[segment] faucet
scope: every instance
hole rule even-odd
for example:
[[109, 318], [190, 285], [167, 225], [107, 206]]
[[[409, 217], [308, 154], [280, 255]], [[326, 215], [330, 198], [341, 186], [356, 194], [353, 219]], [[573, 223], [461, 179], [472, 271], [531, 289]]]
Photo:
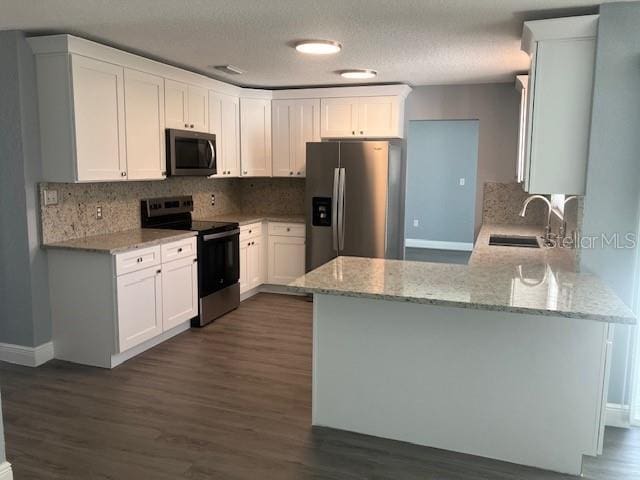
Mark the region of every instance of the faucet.
[[[563, 214], [562, 224], [560, 228], [558, 236], [562, 245], [564, 243], [564, 239], [566, 235], [567, 224]], [[565, 199], [563, 205], [567, 206], [566, 205], [568, 202], [577, 198], [577, 195], [573, 195], [566, 198]]]
[[551, 245], [550, 231], [551, 232], [550, 222], [551, 210], [551, 204], [549, 200], [545, 196], [536, 194], [530, 196], [525, 200], [522, 208], [519, 214], [523, 218], [525, 216], [528, 205], [534, 200], [538, 199], [543, 200], [546, 204], [548, 208], [547, 217], [547, 222], [544, 233], [543, 240], [546, 247]]

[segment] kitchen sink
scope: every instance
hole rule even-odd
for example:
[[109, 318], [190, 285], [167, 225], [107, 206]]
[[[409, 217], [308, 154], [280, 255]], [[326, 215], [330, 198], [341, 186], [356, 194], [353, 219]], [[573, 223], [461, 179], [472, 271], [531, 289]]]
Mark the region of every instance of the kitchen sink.
[[522, 247], [529, 248], [540, 248], [537, 237], [533, 236], [499, 235], [490, 235], [489, 245], [496, 246]]

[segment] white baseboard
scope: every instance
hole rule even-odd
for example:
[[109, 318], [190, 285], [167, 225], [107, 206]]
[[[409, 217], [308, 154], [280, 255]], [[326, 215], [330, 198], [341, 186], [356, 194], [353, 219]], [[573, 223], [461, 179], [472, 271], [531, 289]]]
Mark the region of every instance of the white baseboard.
[[292, 292], [284, 285], [267, 284], [263, 284], [256, 287], [241, 294], [240, 299], [241, 302], [250, 298], [259, 293], [269, 293], [290, 295], [299, 296], [306, 296], [305, 293]]
[[606, 408], [605, 425], [614, 427], [623, 428], [630, 428], [630, 410], [628, 406], [618, 404], [608, 403]]
[[11, 467], [10, 463], [6, 462], [0, 464], [0, 480], [13, 480], [12, 468]]
[[154, 347], [167, 340], [190, 329], [191, 327], [190, 319], [157, 336], [125, 351], [111, 356], [111, 363], [110, 367], [113, 368], [149, 349]]
[[411, 239], [407, 238], [405, 241], [405, 247], [429, 249], [459, 251], [473, 251], [473, 242], [458, 242], [438, 241], [418, 239]]
[[19, 345], [0, 343], [0, 361], [3, 361], [20, 365], [32, 367], [37, 367], [45, 363], [54, 358], [54, 347], [52, 342], [48, 342], [36, 347], [27, 347]]

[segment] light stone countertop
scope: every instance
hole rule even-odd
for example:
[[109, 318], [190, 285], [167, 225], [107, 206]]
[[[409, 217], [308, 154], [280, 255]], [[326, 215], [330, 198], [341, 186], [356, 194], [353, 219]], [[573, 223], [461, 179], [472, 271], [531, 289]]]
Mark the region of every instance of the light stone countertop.
[[305, 219], [304, 215], [285, 215], [263, 214], [241, 213], [234, 213], [230, 214], [213, 216], [209, 216], [200, 220], [209, 221], [236, 222], [241, 226], [264, 221], [290, 223], [305, 223]]
[[636, 320], [632, 312], [602, 281], [593, 274], [576, 272], [573, 251], [557, 248], [529, 248], [488, 246], [489, 233], [505, 233], [523, 235], [541, 233], [538, 229], [530, 227], [488, 226], [482, 227], [468, 265], [347, 257], [339, 257], [297, 279], [287, 287], [293, 292], [337, 295], [476, 309], [593, 320], [612, 323], [635, 324]]
[[143, 228], [113, 233], [91, 236], [43, 245], [44, 248], [61, 249], [80, 250], [111, 254], [121, 253], [126, 251], [158, 245], [195, 236], [197, 232], [177, 230]]

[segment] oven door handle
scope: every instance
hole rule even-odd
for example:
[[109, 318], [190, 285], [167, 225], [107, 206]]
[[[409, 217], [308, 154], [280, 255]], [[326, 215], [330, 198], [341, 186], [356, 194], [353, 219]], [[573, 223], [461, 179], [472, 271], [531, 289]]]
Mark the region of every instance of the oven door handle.
[[230, 231], [218, 233], [210, 234], [203, 236], [203, 241], [207, 241], [217, 239], [224, 238], [236, 235], [240, 233], [240, 229], [235, 229]]

